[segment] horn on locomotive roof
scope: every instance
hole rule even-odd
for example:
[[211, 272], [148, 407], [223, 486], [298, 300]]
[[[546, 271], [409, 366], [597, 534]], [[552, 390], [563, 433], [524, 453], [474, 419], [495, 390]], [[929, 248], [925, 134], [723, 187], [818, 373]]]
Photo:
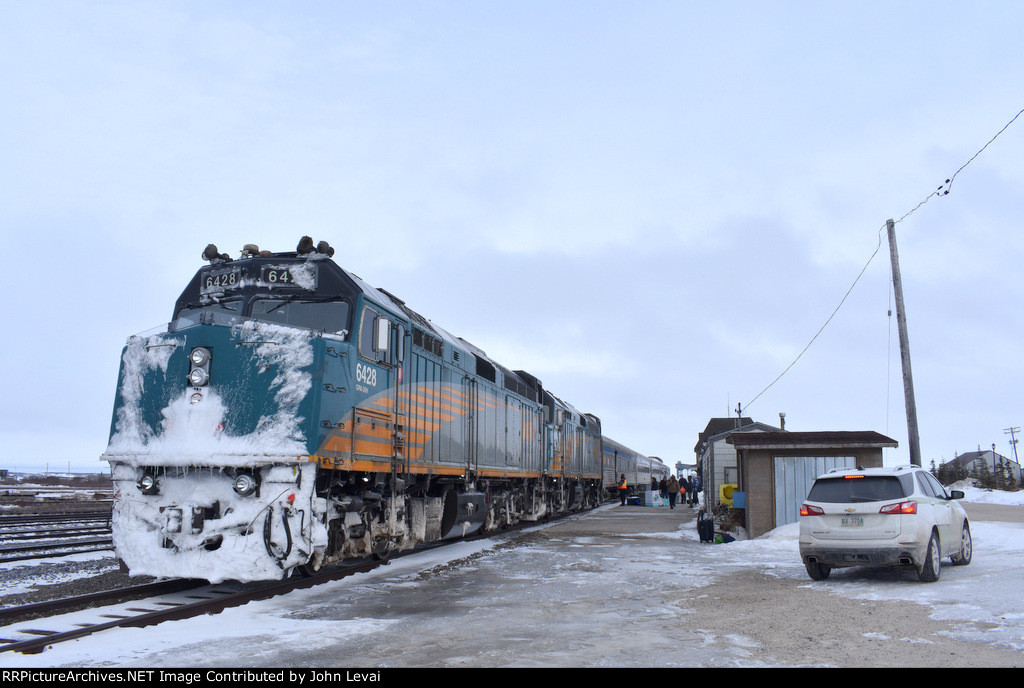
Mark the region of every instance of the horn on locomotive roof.
[[317, 252], [327, 255], [329, 257], [333, 257], [335, 252], [334, 248], [329, 245], [327, 241], [320, 241], [316, 247]]
[[208, 261], [212, 264], [218, 262], [226, 261], [230, 259], [228, 255], [219, 253], [219, 252], [215, 244], [209, 244], [204, 251], [202, 255], [203, 259]]
[[258, 255], [260, 252], [258, 246], [254, 244], [247, 244], [243, 246], [241, 254], [241, 258], [249, 258]]
[[298, 254], [303, 255], [313, 252], [315, 250], [312, 238], [308, 236], [303, 236], [298, 244], [296, 251]]

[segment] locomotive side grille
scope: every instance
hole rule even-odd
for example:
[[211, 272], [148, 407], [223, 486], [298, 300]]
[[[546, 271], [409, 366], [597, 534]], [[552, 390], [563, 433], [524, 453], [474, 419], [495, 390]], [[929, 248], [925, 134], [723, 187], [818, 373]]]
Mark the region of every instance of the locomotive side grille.
[[413, 342], [415, 346], [419, 347], [436, 356], [441, 357], [443, 354], [443, 348], [442, 341], [431, 334], [417, 328], [413, 328]]

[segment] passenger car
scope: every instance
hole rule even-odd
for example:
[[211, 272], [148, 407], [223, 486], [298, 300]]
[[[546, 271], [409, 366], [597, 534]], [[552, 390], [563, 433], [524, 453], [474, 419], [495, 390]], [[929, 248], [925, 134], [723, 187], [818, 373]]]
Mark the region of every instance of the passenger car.
[[935, 582], [940, 576], [940, 560], [948, 555], [954, 565], [968, 565], [972, 558], [972, 541], [968, 515], [956, 500], [964, 497], [961, 491], [948, 492], [929, 472], [917, 466], [862, 469], [836, 469], [816, 479], [800, 509], [800, 555], [811, 578], [818, 581], [827, 578], [832, 568], [871, 565], [915, 567], [921, 581]]

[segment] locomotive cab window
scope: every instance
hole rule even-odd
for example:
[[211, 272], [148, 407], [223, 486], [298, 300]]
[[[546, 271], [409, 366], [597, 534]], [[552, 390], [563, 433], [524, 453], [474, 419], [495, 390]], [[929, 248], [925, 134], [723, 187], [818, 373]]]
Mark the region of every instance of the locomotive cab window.
[[370, 307], [364, 307], [360, 321], [359, 344], [360, 355], [370, 360], [387, 365], [392, 365], [394, 361], [394, 348], [392, 344], [393, 331], [397, 330], [397, 325]]

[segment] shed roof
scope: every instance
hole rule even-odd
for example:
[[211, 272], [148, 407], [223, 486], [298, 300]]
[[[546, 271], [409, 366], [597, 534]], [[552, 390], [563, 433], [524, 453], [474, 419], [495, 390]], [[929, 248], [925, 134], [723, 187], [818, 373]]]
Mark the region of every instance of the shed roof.
[[725, 440], [739, 448], [802, 449], [844, 447], [861, 447], [874, 448], [899, 446], [897, 441], [874, 431], [832, 431], [810, 432], [780, 432], [735, 433]]

